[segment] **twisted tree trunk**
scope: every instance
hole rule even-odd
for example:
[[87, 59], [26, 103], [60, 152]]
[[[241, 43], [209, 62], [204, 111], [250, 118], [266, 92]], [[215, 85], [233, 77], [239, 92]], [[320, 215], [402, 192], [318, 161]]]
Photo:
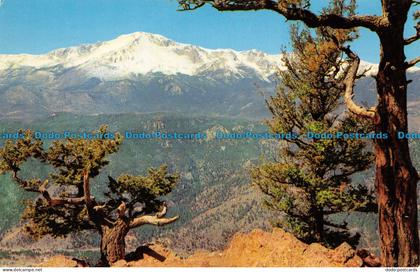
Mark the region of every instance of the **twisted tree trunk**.
[[101, 263], [106, 266], [108, 266], [117, 261], [124, 259], [125, 255], [125, 239], [130, 229], [128, 223], [122, 219], [118, 219], [112, 227], [106, 226], [102, 226], [101, 237], [101, 243], [100, 247], [101, 255]]
[[[116, 262], [125, 258], [125, 238], [130, 230], [147, 224], [159, 226], [163, 226], [175, 222], [179, 217], [177, 216], [169, 218], [163, 217], [166, 215], [167, 209], [165, 204], [162, 210], [154, 215], [145, 215], [132, 219], [125, 216], [126, 212], [126, 206], [124, 202], [117, 208], [118, 215], [118, 219], [114, 222], [111, 223], [103, 218], [99, 221], [104, 224], [100, 224], [98, 229], [101, 235], [101, 243], [100, 247], [101, 253], [101, 265], [108, 266]], [[97, 210], [101, 209], [99, 206]]]
[[378, 139], [375, 144], [376, 162], [376, 187], [379, 212], [379, 228], [381, 244], [381, 263], [385, 266], [419, 266], [419, 238], [417, 226], [418, 222], [417, 215], [417, 187], [418, 175], [411, 161], [407, 139], [398, 139], [398, 132], [407, 132], [408, 128], [407, 119], [407, 85], [403, 35], [405, 18], [401, 18], [399, 22], [394, 24], [379, 34], [381, 41], [381, 59], [378, 73], [376, 78], [378, 95], [378, 105], [374, 120], [376, 132], [385, 132], [389, 134], [389, 139]]

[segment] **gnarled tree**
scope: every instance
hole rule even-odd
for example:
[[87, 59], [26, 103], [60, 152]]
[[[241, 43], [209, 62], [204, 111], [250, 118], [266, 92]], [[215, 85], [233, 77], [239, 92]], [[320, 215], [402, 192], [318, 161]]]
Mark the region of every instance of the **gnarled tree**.
[[[27, 191], [40, 194], [33, 200], [28, 200], [23, 216], [25, 224], [25, 230], [33, 236], [39, 238], [46, 235], [57, 237], [84, 230], [90, 230], [97, 231], [101, 237], [101, 265], [109, 265], [125, 257], [125, 238], [130, 230], [148, 224], [162, 226], [176, 221], [178, 217], [165, 218], [167, 207], [161, 197], [171, 192], [179, 178], [178, 174], [169, 174], [165, 165], [149, 169], [148, 175], [144, 176], [121, 175], [116, 179], [109, 177], [108, 190], [103, 191], [104, 195], [96, 197], [91, 193], [91, 184], [93, 180], [109, 162], [107, 156], [118, 151], [122, 139], [117, 135], [112, 139], [79, 139], [55, 140], [46, 151], [42, 141], [34, 139], [31, 131], [26, 131], [23, 138], [13, 141], [7, 141], [0, 150], [0, 173], [11, 173], [11, 177], [22, 188]], [[25, 163], [34, 159], [38, 160], [51, 166], [53, 170], [48, 177], [32, 179], [25, 179], [20, 174], [21, 168], [25, 167]], [[106, 134], [106, 127], [101, 127], [99, 134]]]
[[[356, 72], [360, 62], [356, 54], [348, 50], [349, 56], [352, 60], [351, 70], [346, 81], [346, 91], [345, 100], [349, 110], [363, 117], [373, 120], [376, 132], [388, 133], [388, 138], [375, 140], [375, 148], [376, 192], [379, 211], [379, 227], [381, 246], [381, 261], [383, 266], [418, 266], [420, 256], [417, 210], [417, 184], [419, 177], [412, 163], [407, 139], [398, 139], [397, 132], [407, 132], [408, 128], [407, 119], [407, 89], [408, 83], [406, 73], [407, 69], [415, 65], [420, 61], [420, 57], [410, 60], [406, 60], [404, 47], [417, 41], [420, 36], [420, 26], [417, 22], [416, 33], [411, 37], [403, 37], [410, 8], [420, 2], [413, 0], [381, 0], [382, 14], [378, 15], [351, 15], [347, 16], [339, 15], [324, 10], [318, 14], [311, 10], [311, 0], [178, 0], [181, 10], [193, 10], [208, 4], [220, 11], [270, 10], [283, 16], [288, 20], [302, 21], [310, 28], [328, 27], [339, 29], [365, 28], [377, 34], [380, 41], [380, 61], [377, 75], [375, 76], [378, 96], [378, 105], [373, 109], [368, 109], [356, 104], [353, 100], [353, 87], [357, 77]], [[334, 0], [333, 4], [344, 6], [349, 3], [345, 0]], [[415, 19], [418, 19], [418, 10], [415, 14]], [[351, 4], [357, 0], [350, 0]]]

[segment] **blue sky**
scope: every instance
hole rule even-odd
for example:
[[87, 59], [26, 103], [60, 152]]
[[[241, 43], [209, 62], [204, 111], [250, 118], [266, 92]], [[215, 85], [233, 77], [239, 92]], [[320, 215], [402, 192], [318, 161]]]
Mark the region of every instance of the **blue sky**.
[[[221, 13], [209, 8], [198, 10], [194, 12], [177, 12], [177, 0], [3, 0], [3, 4], [0, 8], [0, 54], [30, 53], [35, 54], [45, 53], [53, 49], [112, 39], [120, 35], [138, 31], [157, 33], [179, 42], [189, 43], [209, 48], [232, 48], [238, 50], [257, 49], [270, 53], [280, 53], [282, 46], [288, 46], [288, 25], [283, 17], [274, 13], [265, 11], [253, 12], [233, 12]], [[353, 46], [363, 59], [373, 62], [378, 62], [379, 46], [376, 36], [368, 31], [361, 31], [361, 37]], [[376, 14], [380, 12], [379, 0], [359, 0], [359, 8], [362, 13], [372, 13]], [[408, 57], [415, 57], [415, 46], [410, 46], [406, 52]], [[407, 35], [411, 33], [413, 22], [409, 21]]]

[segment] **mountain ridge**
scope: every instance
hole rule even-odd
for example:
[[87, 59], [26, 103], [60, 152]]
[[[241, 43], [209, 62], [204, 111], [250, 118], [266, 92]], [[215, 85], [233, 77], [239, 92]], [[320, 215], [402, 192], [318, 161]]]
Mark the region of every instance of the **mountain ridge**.
[[280, 55], [270, 55], [257, 50], [237, 51], [230, 49], [208, 49], [193, 45], [175, 42], [160, 35], [142, 32], [135, 32], [130, 34], [122, 35], [112, 40], [57, 49], [46, 54], [38, 55], [23, 54], [13, 55], [0, 55], [0, 70], [14, 69], [22, 67], [31, 67], [37, 69], [43, 69], [61, 65], [65, 68], [77, 68], [87, 72], [90, 76], [108, 80], [127, 78], [134, 75], [160, 72], [166, 75], [182, 74], [191, 76], [201, 74], [210, 71], [225, 70], [236, 76], [245, 76], [245, 68], [251, 69], [261, 78], [267, 80], [275, 71], [275, 65], [281, 66]]
[[[132, 74], [144, 74], [160, 72], [167, 75], [174, 75], [178, 73], [192, 76], [216, 69], [230, 69], [236, 76], [241, 76], [241, 66], [253, 69], [262, 78], [266, 80], [276, 72], [275, 68], [286, 69], [281, 60], [281, 54], [272, 55], [254, 49], [242, 51], [238, 51], [231, 49], [210, 49], [185, 43], [176, 42], [161, 35], [144, 32], [135, 32], [128, 34], [121, 35], [111, 40], [56, 49], [44, 54], [35, 55], [29, 54], [0, 54], [0, 70], [5, 70], [22, 66], [37, 68], [51, 68], [58, 65], [62, 65], [66, 68], [82, 68], [92, 76], [101, 77], [100, 73], [102, 72], [102, 79], [109, 80], [121, 79]], [[361, 68], [373, 67], [376, 71], [376, 65], [362, 60]], [[420, 68], [414, 67], [412, 71], [420, 70]], [[122, 63], [125, 67], [121, 67]]]
[[[41, 119], [62, 112], [91, 115], [96, 114], [136, 113], [153, 112], [173, 112], [193, 114], [207, 114], [213, 116], [238, 117], [256, 120], [269, 117], [269, 113], [265, 105], [265, 99], [274, 93], [278, 78], [276, 74], [279, 69], [284, 69], [280, 55], [270, 55], [256, 50], [240, 51], [229, 49], [207, 49], [193, 45], [178, 43], [156, 34], [137, 32], [132, 34], [122, 35], [113, 40], [55, 50], [43, 55], [0, 55], [0, 106], [3, 110], [0, 114], [0, 119], [27, 120]], [[372, 77], [367, 77], [358, 84], [355, 91], [362, 90], [368, 102], [376, 102], [374, 81]], [[407, 76], [414, 81], [409, 86], [411, 90], [416, 90], [420, 69], [414, 67]], [[376, 72], [378, 66], [364, 62], [360, 68], [361, 72], [371, 67], [368, 76]], [[410, 101], [420, 100], [414, 92]]]

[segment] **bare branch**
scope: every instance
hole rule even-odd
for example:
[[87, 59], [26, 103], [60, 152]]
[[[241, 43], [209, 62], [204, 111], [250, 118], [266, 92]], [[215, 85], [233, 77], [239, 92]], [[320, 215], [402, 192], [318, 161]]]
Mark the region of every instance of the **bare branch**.
[[420, 63], [420, 56], [418, 57], [417, 57], [414, 59], [410, 61], [406, 62], [406, 68], [409, 68], [415, 66], [419, 61]]
[[386, 21], [384, 18], [377, 16], [367, 16], [369, 15], [361, 16], [354, 15], [352, 16], [346, 17], [334, 14], [324, 14], [318, 16], [306, 9], [286, 7], [278, 3], [276, 11], [284, 16], [289, 20], [298, 20], [302, 21], [309, 27], [313, 28], [322, 26], [326, 26], [336, 28], [348, 29], [356, 27], [365, 27], [373, 31], [377, 31], [378, 30], [385, 25]]
[[157, 213], [156, 212], [156, 217], [161, 218], [165, 216], [167, 212], [167, 207], [165, 203], [164, 202], [163, 207], [162, 211], [161, 211]]
[[[84, 203], [84, 198], [82, 197], [80, 198], [52, 198], [48, 201], [50, 206], [57, 206], [66, 204], [79, 205]], [[43, 195], [45, 199], [45, 195], [43, 193]]]
[[85, 203], [88, 207], [91, 205], [92, 201], [90, 191], [89, 173], [89, 171], [85, 170], [83, 173], [83, 183], [84, 195]]
[[176, 10], [179, 11], [190, 11], [195, 10], [205, 5], [206, 4], [205, 2], [191, 6], [191, 5], [187, 3], [183, 3], [182, 1], [180, 2], [181, 8], [181, 9]]
[[177, 216], [169, 218], [158, 218], [155, 214], [155, 216], [146, 215], [134, 219], [131, 221], [129, 227], [132, 228], [136, 228], [143, 225], [148, 224], [154, 225], [161, 226], [175, 222], [179, 217], [180, 216]]
[[179, 217], [180, 216], [177, 216], [169, 218], [162, 218], [166, 215], [167, 209], [166, 204], [164, 204], [162, 211], [158, 212], [154, 216], [148, 215], [141, 216], [132, 220], [130, 224], [130, 228], [136, 228], [142, 225], [149, 224], [160, 226], [172, 223], [176, 221]]
[[44, 181], [44, 182], [36, 191], [42, 194], [45, 200], [46, 199], [50, 206], [57, 206], [66, 204], [81, 205], [85, 204], [87, 208], [89, 219], [93, 221], [97, 227], [103, 224], [107, 225], [112, 226], [113, 222], [109, 219], [108, 219], [104, 213], [106, 205], [98, 205], [96, 202], [94, 197], [90, 195], [89, 171], [85, 170], [83, 173], [83, 182], [84, 196], [75, 198], [69, 198], [61, 197], [63, 198], [52, 197], [47, 190], [46, 187], [48, 184], [48, 180]]
[[83, 186], [84, 194], [83, 199], [85, 203], [87, 210], [88, 215], [90, 220], [92, 220], [97, 228], [98, 228], [102, 227], [100, 226], [106, 224], [104, 225], [112, 226], [113, 222], [107, 218], [108, 217], [104, 214], [104, 206], [97, 205], [96, 201], [94, 199], [91, 195], [90, 191], [89, 172], [86, 168], [83, 172]]
[[18, 176], [18, 171], [13, 171], [12, 176], [12, 177], [25, 191], [40, 193], [50, 206], [57, 206], [67, 204], [79, 205], [84, 203], [84, 198], [82, 197], [75, 198], [73, 197], [59, 197], [61, 198], [56, 197], [52, 197], [46, 188], [48, 184], [48, 180], [45, 180], [38, 188], [34, 185]]
[[407, 45], [408, 45], [415, 42], [416, 41], [420, 39], [420, 32], [417, 33], [417, 34], [408, 38], [404, 40], [404, 44]]
[[18, 184], [21, 188], [29, 192], [34, 192], [39, 193], [39, 188], [36, 186], [31, 185], [28, 181], [21, 178], [18, 174], [18, 170], [13, 170], [12, 173], [12, 177]]
[[117, 212], [119, 218], [123, 218], [125, 215], [127, 208], [126, 210], [126, 206], [125, 202], [122, 202], [120, 205], [119, 207], [118, 205]]
[[84, 199], [83, 197], [75, 198], [64, 198], [66, 197], [61, 198], [51, 197], [49, 193], [46, 188], [46, 187], [48, 184], [48, 180], [45, 180], [43, 184], [39, 187], [39, 191], [47, 202], [48, 202], [50, 206], [57, 206], [67, 204], [79, 205], [84, 203]]
[[307, 26], [313, 28], [323, 26], [327, 26], [335, 28], [349, 29], [356, 27], [365, 27], [373, 31], [377, 31], [388, 24], [386, 18], [381, 16], [373, 16], [365, 15], [359, 16], [355, 15], [346, 17], [335, 14], [325, 14], [317, 15], [309, 10], [307, 9], [285, 4], [283, 1], [263, 0], [214, 0], [208, 1], [205, 0], [192, 3], [192, 1], [179, 1], [183, 10], [192, 10], [200, 7], [206, 4], [210, 4], [219, 11], [256, 10], [271, 10], [283, 15], [286, 19], [303, 21]]
[[354, 85], [357, 78], [357, 72], [359, 67], [360, 61], [359, 57], [354, 53], [353, 53], [348, 46], [347, 48], [341, 48], [351, 60], [347, 74], [344, 80], [345, 89], [344, 100], [350, 112], [351, 112], [361, 117], [366, 118], [373, 118], [375, 114], [376, 110], [375, 108], [368, 109], [358, 105], [353, 101], [354, 95]]

